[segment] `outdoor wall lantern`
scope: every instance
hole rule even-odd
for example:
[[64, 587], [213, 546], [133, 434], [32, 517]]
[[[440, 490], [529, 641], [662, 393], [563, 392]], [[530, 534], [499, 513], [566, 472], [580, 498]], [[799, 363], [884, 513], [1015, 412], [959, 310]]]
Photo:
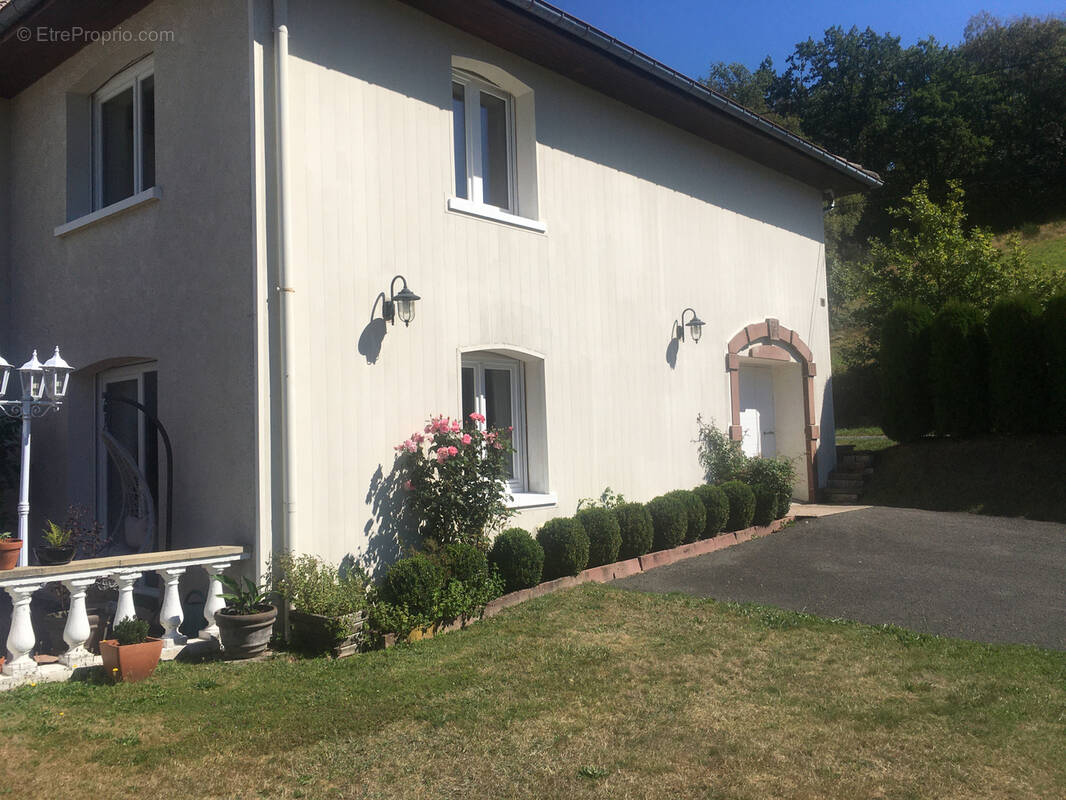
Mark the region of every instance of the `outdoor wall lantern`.
[[[401, 275], [396, 275], [390, 285], [390, 299], [383, 302], [382, 313], [384, 321], [394, 324], [397, 315], [407, 328], [415, 316], [415, 303], [422, 298], [409, 289], [405, 278]], [[404, 284], [398, 294], [394, 288], [398, 280]]]
[[[685, 339], [685, 335], [684, 328], [687, 326], [690, 330], [690, 334], [694, 343], [698, 343], [702, 335], [702, 330], [704, 323], [698, 316], [692, 307], [686, 309], [682, 312], [680, 323], [675, 320], [675, 339], [682, 343]], [[691, 311], [692, 317], [686, 324], [685, 315]]]
[[72, 367], [64, 361], [57, 346], [53, 356], [43, 364], [39, 363], [36, 349], [30, 359], [18, 369], [22, 390], [22, 398], [18, 400], [4, 400], [13, 367], [0, 356], [0, 411], [7, 416], [22, 421], [22, 443], [18, 513], [18, 537], [22, 544], [18, 564], [25, 567], [28, 563], [28, 539], [31, 426], [32, 419], [42, 417], [50, 411], [58, 411], [66, 395]]

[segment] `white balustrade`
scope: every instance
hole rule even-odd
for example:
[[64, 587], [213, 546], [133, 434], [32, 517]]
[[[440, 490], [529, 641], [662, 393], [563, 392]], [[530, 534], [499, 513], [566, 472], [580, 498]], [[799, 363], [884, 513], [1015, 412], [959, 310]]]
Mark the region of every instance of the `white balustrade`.
[[[203, 613], [208, 623], [200, 633], [201, 640], [216, 639], [219, 633], [213, 615], [226, 605], [221, 598], [222, 590], [218, 575], [233, 563], [248, 557], [240, 547], [220, 546], [76, 561], [66, 565], [42, 567], [20, 567], [0, 573], [0, 587], [10, 595], [13, 605], [10, 629], [6, 644], [8, 656], [0, 677], [0, 689], [37, 679], [66, 679], [74, 669], [100, 663], [100, 656], [94, 656], [85, 646], [91, 634], [86, 605], [86, 592], [99, 578], [110, 577], [118, 584], [118, 598], [114, 622], [136, 616], [133, 587], [145, 571], [156, 571], [160, 576], [164, 585], [159, 621], [164, 630], [164, 657], [173, 657], [189, 640], [177, 631], [184, 618], [179, 587], [181, 577], [189, 567], [202, 567], [208, 574], [208, 591]], [[31, 654], [37, 642], [31, 619], [30, 605], [33, 594], [46, 584], [60, 581], [69, 591], [70, 603], [63, 635], [67, 650], [58, 660], [60, 673], [50, 672], [46, 675]]]

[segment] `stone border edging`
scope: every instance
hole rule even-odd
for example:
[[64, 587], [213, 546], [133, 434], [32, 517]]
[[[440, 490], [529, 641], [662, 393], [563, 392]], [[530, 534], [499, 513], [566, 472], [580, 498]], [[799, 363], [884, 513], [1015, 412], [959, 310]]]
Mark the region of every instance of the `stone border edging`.
[[[723, 533], [711, 538], [683, 545], [669, 550], [657, 551], [634, 558], [584, 570], [575, 576], [567, 576], [503, 595], [489, 602], [478, 619], [454, 622], [439, 627], [433, 635], [439, 635], [463, 628], [479, 619], [491, 618], [505, 609], [529, 600], [586, 583], [605, 583], [691, 558], [720, 550], [751, 539], [766, 536], [776, 532], [795, 519], [791, 513], [767, 526], [754, 526], [740, 531]], [[385, 638], [385, 647], [392, 647], [395, 643], [395, 636], [389, 633]]]

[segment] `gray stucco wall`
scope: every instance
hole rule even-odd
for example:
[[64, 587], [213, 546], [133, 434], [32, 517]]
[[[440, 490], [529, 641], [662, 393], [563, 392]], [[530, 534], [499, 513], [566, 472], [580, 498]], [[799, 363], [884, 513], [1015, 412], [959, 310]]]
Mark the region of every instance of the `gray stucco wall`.
[[[5, 357], [17, 364], [38, 347], [42, 361], [57, 342], [69, 362], [77, 367], [67, 408], [35, 425], [31, 532], [39, 530], [44, 518], [62, 516], [68, 503], [94, 504], [96, 491], [96, 374], [101, 368], [138, 358], [158, 361], [159, 416], [175, 443], [174, 545], [252, 544], [256, 522], [256, 396], [255, 303], [248, 13], [245, 3], [157, 1], [122, 24], [127, 31], [174, 31], [173, 42], [153, 43], [91, 44], [7, 103], [10, 120], [10, 255], [13, 264], [9, 312], [4, 318]], [[151, 52], [155, 60], [156, 112], [156, 176], [162, 199], [58, 238], [52, 230], [68, 220], [68, 153], [88, 132], [69, 124], [69, 95], [87, 95], [127, 65]]]

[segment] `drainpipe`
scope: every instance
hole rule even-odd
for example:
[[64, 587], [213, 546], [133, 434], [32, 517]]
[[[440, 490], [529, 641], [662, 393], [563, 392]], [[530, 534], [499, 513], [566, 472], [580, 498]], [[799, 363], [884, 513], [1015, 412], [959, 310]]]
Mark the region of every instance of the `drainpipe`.
[[277, 294], [279, 306], [280, 362], [282, 426], [281, 461], [282, 477], [282, 515], [281, 536], [283, 549], [293, 549], [296, 526], [296, 478], [294, 466], [294, 453], [296, 416], [294, 407], [295, 389], [294, 371], [295, 335], [292, 242], [289, 228], [291, 213], [288, 165], [288, 36], [286, 0], [274, 0], [273, 8], [275, 41], [275, 149], [277, 192], [278, 269]]

